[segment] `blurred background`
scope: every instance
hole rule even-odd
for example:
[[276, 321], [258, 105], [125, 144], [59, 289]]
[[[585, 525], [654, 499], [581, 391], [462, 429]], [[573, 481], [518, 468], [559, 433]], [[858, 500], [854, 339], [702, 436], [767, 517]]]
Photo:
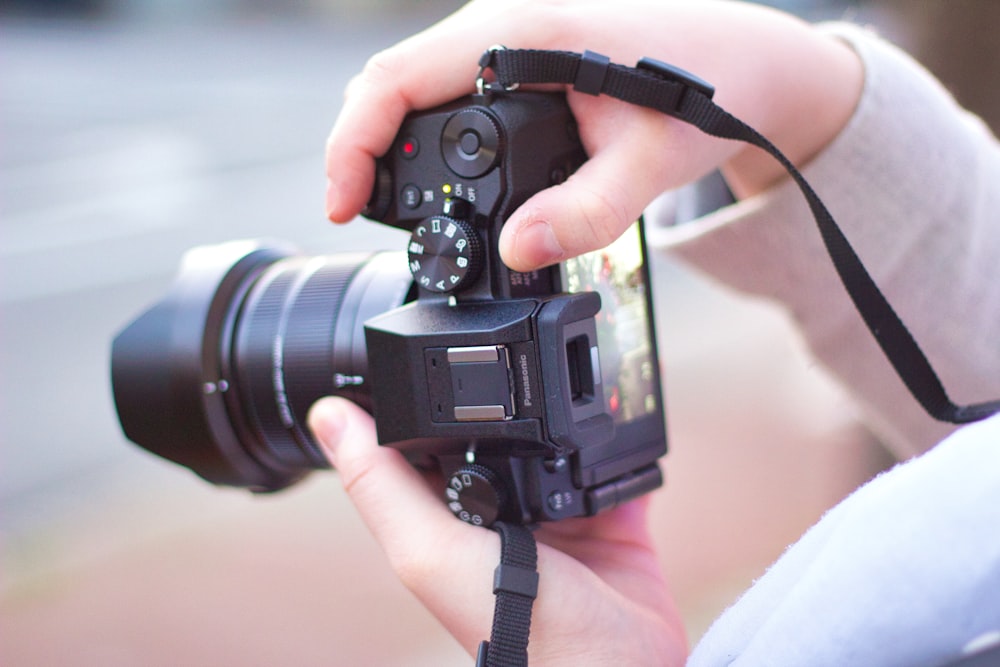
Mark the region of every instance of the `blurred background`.
[[[350, 506], [334, 474], [317, 474], [286, 493], [262, 498], [211, 486], [126, 442], [117, 425], [108, 380], [110, 342], [115, 332], [168, 287], [183, 251], [192, 246], [257, 235], [288, 239], [315, 254], [358, 248], [402, 248], [399, 234], [361, 221], [336, 230], [323, 220], [323, 144], [348, 80], [374, 52], [448, 14], [460, 2], [397, 0], [7, 0], [0, 11], [0, 519], [2, 550], [0, 593], [0, 663], [8, 667], [43, 665], [464, 665], [472, 661], [397, 582]], [[728, 293], [660, 257], [655, 264], [661, 352], [664, 361], [671, 442], [666, 488], [654, 498], [658, 541], [694, 642], [718, 614], [831, 504], [892, 461], [856, 421], [852, 404], [806, 357], [783, 315], [770, 306]], [[983, 84], [980, 73], [997, 71], [999, 45], [991, 31], [1000, 17], [1000, 4], [975, 0], [787, 1], [775, 3], [813, 20], [842, 17], [874, 25], [927, 63], [963, 101], [997, 127], [999, 87]]]

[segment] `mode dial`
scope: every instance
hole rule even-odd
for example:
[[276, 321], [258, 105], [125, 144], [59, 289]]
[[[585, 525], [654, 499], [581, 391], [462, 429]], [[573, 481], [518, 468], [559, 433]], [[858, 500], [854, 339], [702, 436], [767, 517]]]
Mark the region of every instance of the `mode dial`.
[[435, 216], [422, 221], [413, 230], [408, 248], [408, 256], [411, 272], [416, 282], [426, 290], [443, 294], [462, 290], [474, 282], [482, 269], [483, 259], [482, 245], [476, 230], [467, 222], [445, 216]]
[[448, 479], [445, 494], [449, 508], [461, 520], [474, 525], [489, 526], [497, 519], [507, 498], [506, 489], [496, 473], [481, 465], [471, 464], [461, 468]]

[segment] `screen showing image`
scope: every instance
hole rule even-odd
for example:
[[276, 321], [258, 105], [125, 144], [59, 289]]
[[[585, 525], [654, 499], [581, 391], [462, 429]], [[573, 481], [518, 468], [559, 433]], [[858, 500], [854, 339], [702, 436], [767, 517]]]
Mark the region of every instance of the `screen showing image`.
[[640, 223], [636, 222], [616, 241], [607, 247], [564, 262], [564, 288], [569, 292], [595, 291], [601, 295], [602, 307], [596, 318], [601, 371], [607, 410], [618, 424], [626, 423], [660, 410], [650, 316], [647, 279]]

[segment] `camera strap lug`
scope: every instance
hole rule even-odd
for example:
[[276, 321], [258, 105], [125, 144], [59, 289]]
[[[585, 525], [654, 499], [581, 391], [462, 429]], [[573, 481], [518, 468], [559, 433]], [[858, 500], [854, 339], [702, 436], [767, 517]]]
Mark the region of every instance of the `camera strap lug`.
[[500, 89], [510, 92], [515, 90], [521, 85], [517, 82], [507, 85], [496, 82], [491, 84], [486, 82], [485, 77], [485, 73], [487, 69], [491, 69], [495, 54], [507, 50], [505, 46], [497, 44], [490, 47], [480, 56], [479, 65], [479, 69], [475, 79], [476, 91], [479, 96], [485, 95], [487, 91], [491, 90]]
[[843, 232], [817, 194], [791, 161], [766, 137], [713, 102], [714, 88], [696, 76], [672, 65], [644, 57], [635, 68], [612, 63], [606, 57], [589, 51], [582, 54], [563, 51], [521, 50], [492, 47], [481, 57], [477, 86], [485, 87], [485, 71], [491, 68], [496, 80], [492, 88], [510, 90], [521, 84], [562, 84], [591, 95], [605, 94], [629, 103], [657, 110], [694, 126], [710, 136], [745, 142], [764, 150], [780, 163], [796, 184], [808, 204], [823, 241], [846, 291], [885, 355], [912, 395], [930, 416], [940, 421], [960, 424], [978, 421], [1000, 411], [1000, 400], [959, 406], [952, 402], [939, 378], [919, 345], [874, 281]]

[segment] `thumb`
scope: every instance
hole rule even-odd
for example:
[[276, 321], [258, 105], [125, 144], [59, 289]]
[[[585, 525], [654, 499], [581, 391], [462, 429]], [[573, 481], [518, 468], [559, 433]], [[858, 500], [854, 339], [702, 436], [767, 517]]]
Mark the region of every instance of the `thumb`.
[[621, 235], [639, 216], [644, 208], [659, 192], [651, 179], [629, 179], [622, 165], [632, 164], [635, 157], [615, 157], [615, 149], [609, 149], [586, 162], [564, 183], [537, 193], [511, 215], [501, 232], [499, 246], [502, 259], [512, 270], [527, 272], [607, 246]]
[[[308, 423], [325, 454], [337, 469], [344, 488], [364, 521], [388, 557], [391, 566], [400, 579], [445, 625], [470, 652], [489, 632], [492, 597], [488, 584], [492, 570], [499, 556], [499, 538], [491, 531], [474, 527], [456, 520], [437, 493], [397, 449], [378, 446], [372, 417], [358, 406], [344, 399], [328, 397], [320, 400], [309, 410]], [[464, 582], [459, 586], [448, 588], [442, 584], [447, 581]], [[482, 586], [465, 584], [465, 582], [483, 582]]]
[[378, 445], [373, 418], [354, 403], [340, 398], [327, 397], [317, 402], [309, 412], [308, 423], [324, 453], [338, 472], [345, 490], [377, 538], [398, 534], [409, 535], [408, 526], [426, 525], [430, 522], [447, 521], [450, 525], [457, 522], [417, 470], [410, 465], [398, 450]]

